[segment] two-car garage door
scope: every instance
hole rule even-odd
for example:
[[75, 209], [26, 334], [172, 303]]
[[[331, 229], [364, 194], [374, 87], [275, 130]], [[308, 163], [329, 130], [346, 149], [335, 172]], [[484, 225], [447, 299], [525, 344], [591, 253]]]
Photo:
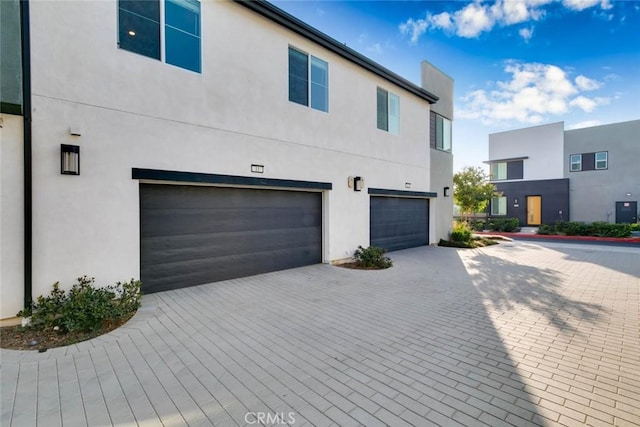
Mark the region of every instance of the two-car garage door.
[[143, 291], [147, 293], [190, 286], [318, 263], [322, 261], [322, 193], [314, 192], [196, 186], [140, 184], [141, 274]]

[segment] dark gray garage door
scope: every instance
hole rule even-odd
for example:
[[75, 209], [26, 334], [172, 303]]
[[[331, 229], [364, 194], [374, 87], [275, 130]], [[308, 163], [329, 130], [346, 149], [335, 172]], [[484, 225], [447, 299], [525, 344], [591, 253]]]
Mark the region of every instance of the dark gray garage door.
[[144, 292], [148, 293], [190, 286], [322, 262], [322, 208], [321, 193], [307, 192], [188, 186], [140, 184], [141, 240], [141, 279]]
[[428, 244], [429, 199], [371, 196], [370, 201], [370, 245], [384, 248], [391, 251], [420, 246]]

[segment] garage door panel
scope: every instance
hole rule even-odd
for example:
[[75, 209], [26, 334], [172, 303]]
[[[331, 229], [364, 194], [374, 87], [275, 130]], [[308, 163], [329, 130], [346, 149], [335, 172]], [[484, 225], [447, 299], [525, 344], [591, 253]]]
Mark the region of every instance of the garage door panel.
[[187, 186], [153, 185], [141, 184], [141, 274], [143, 289], [146, 293], [213, 282], [227, 279], [317, 263], [322, 261], [322, 204], [321, 193]]
[[[321, 247], [322, 242], [314, 227], [292, 229], [260, 230], [252, 232], [250, 237], [237, 232], [160, 236], [146, 237], [141, 244], [141, 251], [148, 255], [148, 259], [153, 259], [153, 264], [159, 264], [167, 262], [185, 261], [200, 258], [214, 258], [251, 252], [255, 250], [266, 251], [277, 251], [293, 247], [300, 248], [310, 246], [316, 248]], [[259, 246], [253, 243], [255, 241], [261, 242]]]
[[420, 246], [428, 244], [428, 226], [429, 210], [428, 199], [419, 199], [392, 197], [370, 197], [370, 245], [381, 247], [391, 251]]

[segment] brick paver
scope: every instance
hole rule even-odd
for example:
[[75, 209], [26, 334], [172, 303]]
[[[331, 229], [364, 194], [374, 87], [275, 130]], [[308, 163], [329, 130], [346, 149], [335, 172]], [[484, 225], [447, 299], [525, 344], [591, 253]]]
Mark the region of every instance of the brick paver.
[[1, 350], [0, 426], [48, 425], [209, 425], [224, 426], [292, 423], [297, 426], [400, 425], [594, 425], [640, 425], [640, 249], [555, 243], [512, 242], [477, 250], [425, 247], [392, 253], [396, 266], [384, 271], [356, 271], [328, 265], [319, 265], [145, 296], [142, 308], [127, 325], [101, 338], [44, 353]]

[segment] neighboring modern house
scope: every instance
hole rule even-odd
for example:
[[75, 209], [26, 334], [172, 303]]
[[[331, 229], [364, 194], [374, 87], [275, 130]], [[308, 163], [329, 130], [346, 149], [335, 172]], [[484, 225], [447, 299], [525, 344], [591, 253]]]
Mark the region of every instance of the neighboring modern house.
[[489, 160], [491, 180], [503, 195], [492, 200], [490, 208], [490, 215], [519, 218], [521, 225], [536, 226], [542, 223], [553, 224], [558, 220], [587, 222], [602, 221], [620, 223], [633, 223], [638, 221], [638, 202], [640, 195], [640, 120], [565, 131], [563, 122], [498, 133], [489, 135]]
[[94, 276], [100, 285], [139, 277], [147, 293], [316, 263], [332, 263], [350, 257], [358, 246], [378, 245], [392, 250], [436, 243], [447, 235], [451, 225], [452, 199], [444, 194], [452, 185], [451, 122], [453, 118], [453, 79], [423, 61], [421, 86], [414, 84], [266, 2], [171, 0], [68, 2], [2, 0], [0, 4], [2, 52], [1, 128], [0, 317], [11, 317], [33, 297], [48, 293], [55, 280], [68, 287], [80, 275]]

